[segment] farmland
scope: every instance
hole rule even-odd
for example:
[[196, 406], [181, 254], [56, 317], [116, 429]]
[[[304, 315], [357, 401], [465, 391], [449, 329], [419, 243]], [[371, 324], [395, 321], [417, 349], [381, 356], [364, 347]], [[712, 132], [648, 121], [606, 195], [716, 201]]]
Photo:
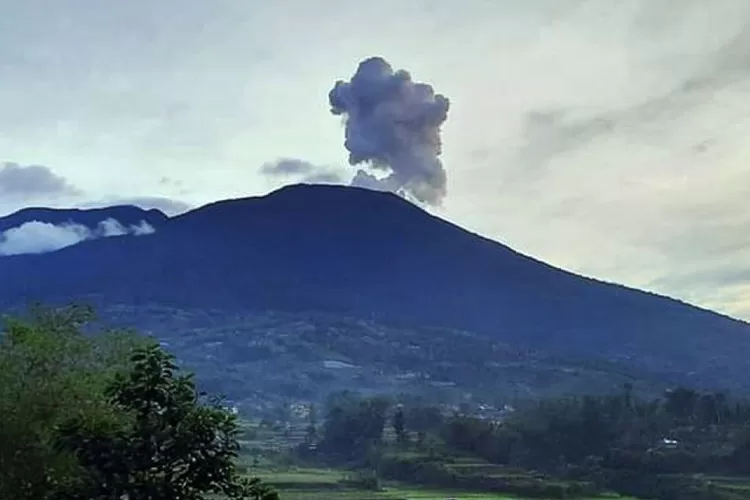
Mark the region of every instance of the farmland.
[[[362, 470], [330, 467], [315, 462], [299, 463], [290, 452], [306, 439], [304, 426], [272, 426], [259, 422], [244, 422], [245, 437], [242, 441], [243, 451], [240, 461], [240, 470], [249, 476], [258, 477], [276, 489], [283, 500], [376, 500], [380, 499], [409, 500], [540, 498], [538, 494], [513, 496], [506, 492], [532, 484], [538, 490], [548, 489], [550, 495], [542, 498], [567, 498], [580, 500], [626, 498], [615, 494], [587, 494], [575, 495], [576, 488], [585, 483], [553, 478], [541, 473], [487, 462], [475, 457], [455, 455], [443, 457], [444, 461], [435, 464], [435, 458], [414, 451], [395, 450], [393, 433], [387, 431], [384, 436], [386, 442], [391, 443], [391, 449], [380, 458], [378, 481], [370, 483], [363, 480]], [[444, 487], [422, 481], [415, 477], [394, 477], [388, 473], [388, 466], [397, 463], [427, 463], [431, 461], [444, 473], [463, 487]], [[737, 499], [750, 498], [750, 479], [746, 477], [675, 474], [673, 480], [701, 478], [719, 492]]]
[[330, 469], [298, 468], [284, 469], [261, 469], [252, 472], [265, 482], [275, 487], [284, 500], [377, 500], [381, 499], [404, 500], [441, 500], [447, 498], [452, 498], [457, 500], [504, 499], [513, 497], [499, 493], [427, 488], [396, 482], [385, 482], [378, 491], [370, 491], [350, 485], [350, 473]]
[[[244, 422], [245, 432], [253, 438], [243, 440], [243, 454], [239, 462], [240, 468], [247, 475], [259, 478], [276, 489], [283, 500], [377, 500], [381, 499], [404, 500], [440, 500], [448, 498], [464, 500], [520, 498], [492, 491], [478, 491], [473, 488], [461, 489], [429, 487], [402, 481], [382, 481], [374, 488], [362, 484], [361, 477], [357, 471], [311, 465], [305, 466], [297, 465], [289, 458], [288, 451], [300, 443], [304, 435], [304, 429], [297, 427], [272, 429], [260, 422]], [[468, 458], [455, 458], [445, 465], [448, 470], [460, 476], [480, 475], [486, 478], [504, 479], [509, 481], [544, 480], [542, 475], [508, 468]], [[405, 452], [391, 458], [419, 459], [414, 453]], [[621, 498], [614, 495], [607, 497], [581, 497], [581, 500], [588, 500], [592, 498]]]

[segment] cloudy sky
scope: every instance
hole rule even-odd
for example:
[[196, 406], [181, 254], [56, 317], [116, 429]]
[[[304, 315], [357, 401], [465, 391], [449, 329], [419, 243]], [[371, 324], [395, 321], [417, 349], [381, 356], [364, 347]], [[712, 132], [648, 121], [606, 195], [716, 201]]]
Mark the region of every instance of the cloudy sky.
[[750, 115], [750, 3], [745, 0], [444, 0], [315, 1], [291, 0], [101, 0], [0, 0], [0, 213], [31, 204], [90, 205], [127, 200], [174, 211], [220, 198], [264, 194], [304, 173], [325, 182], [354, 175], [344, 148], [341, 118], [331, 116], [327, 94], [336, 80], [350, 78], [360, 60], [378, 54], [448, 97], [452, 103], [443, 131], [443, 161], [449, 177], [443, 206], [429, 210], [540, 259], [577, 272], [671, 295], [750, 320]]

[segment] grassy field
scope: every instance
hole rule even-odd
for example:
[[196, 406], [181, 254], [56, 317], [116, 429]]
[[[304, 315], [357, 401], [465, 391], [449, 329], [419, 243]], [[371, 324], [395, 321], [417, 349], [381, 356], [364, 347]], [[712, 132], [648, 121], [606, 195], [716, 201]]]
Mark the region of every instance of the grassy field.
[[255, 470], [255, 474], [269, 484], [275, 487], [283, 500], [443, 500], [447, 499], [466, 500], [502, 500], [514, 498], [509, 496], [495, 493], [488, 493], [466, 492], [450, 490], [438, 490], [407, 485], [387, 482], [382, 485], [382, 491], [369, 491], [354, 489], [346, 486], [342, 483], [347, 479], [347, 472], [325, 469], [310, 469], [264, 470]]
[[504, 499], [509, 497], [490, 494], [483, 494], [422, 489], [411, 486], [384, 483], [383, 490], [378, 492], [359, 490], [347, 487], [340, 483], [346, 479], [346, 473], [339, 471], [320, 469], [300, 469], [293, 471], [268, 472], [259, 471], [258, 476], [262, 479], [276, 488], [283, 500], [378, 500], [382, 499], [403, 500], [442, 500], [448, 498], [454, 498], [458, 500], [499, 499]]
[[[468, 492], [452, 490], [441, 490], [391, 482], [383, 482], [381, 491], [368, 491], [347, 486], [345, 481], [349, 478], [347, 472], [333, 469], [295, 468], [282, 469], [278, 468], [260, 469], [252, 472], [280, 492], [282, 500], [443, 500], [447, 499], [464, 500], [520, 500], [516, 497], [494, 493]], [[750, 482], [749, 478], [727, 477], [707, 477], [718, 487], [735, 493], [750, 499]], [[628, 499], [614, 495], [579, 500]]]
[[[275, 488], [280, 494], [282, 500], [443, 500], [447, 499], [466, 500], [502, 500], [514, 498], [510, 496], [496, 493], [490, 493], [444, 490], [394, 482], [382, 482], [380, 491], [368, 491], [354, 487], [346, 481], [351, 478], [351, 474], [341, 470], [317, 468], [303, 468], [283, 465], [277, 460], [284, 455], [282, 450], [286, 450], [304, 440], [304, 429], [296, 428], [286, 432], [259, 427], [256, 422], [243, 425], [249, 434], [241, 441], [245, 452], [239, 464], [253, 476], [257, 476]], [[509, 478], [515, 475], [513, 471], [501, 466], [477, 462], [475, 458], [466, 460], [456, 459], [448, 467], [458, 473], [475, 472], [487, 476], [497, 475]], [[517, 477], [530, 477], [528, 472], [518, 471]], [[402, 453], [403, 457], [407, 457], [409, 453]]]
[[[488, 492], [441, 490], [394, 482], [381, 482], [381, 491], [369, 491], [352, 486], [350, 473], [340, 470], [316, 468], [302, 468], [282, 464], [284, 452], [304, 439], [304, 430], [299, 428], [284, 432], [262, 428], [252, 424], [246, 424], [246, 429], [252, 432], [242, 442], [245, 453], [239, 464], [253, 476], [259, 477], [279, 491], [282, 500], [443, 500], [447, 499], [464, 500], [502, 500], [518, 498], [502, 494]], [[458, 474], [473, 473], [486, 477], [499, 477], [507, 479], [539, 478], [548, 481], [544, 476], [526, 471], [510, 469], [500, 465], [479, 462], [474, 458], [455, 458], [444, 466]], [[750, 499], [750, 478], [724, 477], [705, 477], [718, 488]], [[615, 498], [627, 500], [623, 497], [609, 496], [596, 499]], [[409, 453], [399, 453], [404, 457], [409, 457]], [[596, 500], [589, 498], [582, 498], [579, 500]], [[420, 455], [413, 453], [415, 459]]]

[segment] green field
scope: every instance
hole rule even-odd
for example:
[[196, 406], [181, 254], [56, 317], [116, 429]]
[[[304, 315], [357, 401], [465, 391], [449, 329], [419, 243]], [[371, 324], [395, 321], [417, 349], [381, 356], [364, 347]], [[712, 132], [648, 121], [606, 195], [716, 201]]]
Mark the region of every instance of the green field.
[[300, 469], [283, 470], [259, 470], [254, 473], [269, 484], [275, 487], [283, 500], [378, 500], [382, 499], [401, 500], [443, 500], [447, 499], [466, 500], [501, 500], [513, 498], [509, 496], [495, 493], [467, 492], [448, 490], [439, 490], [396, 483], [383, 483], [381, 491], [369, 491], [354, 489], [343, 484], [347, 477], [346, 472], [329, 469]]
[[[245, 452], [239, 463], [250, 475], [256, 476], [275, 488], [280, 494], [282, 500], [376, 500], [380, 499], [403, 500], [443, 500], [447, 499], [466, 500], [500, 500], [517, 498], [501, 493], [438, 489], [411, 484], [383, 481], [380, 491], [370, 491], [352, 486], [347, 480], [352, 479], [352, 473], [342, 470], [319, 468], [306, 468], [280, 464], [278, 458], [284, 454], [279, 451], [288, 449], [299, 442], [304, 438], [304, 430], [294, 429], [285, 435], [278, 431], [260, 427], [255, 423], [245, 422], [243, 426], [250, 433], [241, 441]], [[520, 477], [529, 477], [530, 473], [523, 471], [515, 471], [499, 465], [479, 462], [474, 458], [457, 458], [447, 467], [460, 473], [476, 472], [486, 476]], [[409, 452], [401, 452], [401, 457], [409, 457]], [[415, 457], [422, 456], [414, 452]]]
[[[366, 490], [353, 483], [356, 473], [334, 469], [297, 467], [283, 459], [285, 451], [303, 440], [304, 432], [298, 428], [285, 432], [260, 427], [256, 424], [245, 423], [244, 427], [249, 433], [242, 442], [245, 452], [240, 460], [241, 469], [271, 485], [279, 492], [282, 500], [377, 500], [381, 499], [402, 500], [443, 500], [447, 499], [464, 500], [494, 499], [499, 500], [518, 498], [503, 493], [441, 489], [394, 481], [381, 481], [379, 491]], [[537, 473], [480, 461], [473, 457], [454, 456], [442, 466], [458, 475], [475, 474], [485, 478], [494, 477], [509, 480], [535, 479], [551, 483], [565, 484], [564, 480], [556, 480]], [[704, 476], [717, 488], [750, 500], [750, 477]], [[422, 453], [401, 451], [398, 455], [402, 458], [420, 459]], [[625, 497], [611, 496], [599, 496], [597, 500], [618, 498], [625, 500]], [[595, 500], [592, 498], [580, 498], [580, 500]]]

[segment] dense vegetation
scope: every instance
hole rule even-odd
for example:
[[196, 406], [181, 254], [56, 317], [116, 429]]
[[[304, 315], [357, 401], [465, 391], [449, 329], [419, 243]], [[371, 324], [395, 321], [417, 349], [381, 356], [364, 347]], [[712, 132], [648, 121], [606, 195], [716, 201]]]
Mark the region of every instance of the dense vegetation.
[[[362, 396], [350, 392], [334, 393], [320, 413], [311, 407], [303, 441], [293, 458], [304, 464], [354, 471], [343, 482], [362, 489], [379, 490], [382, 480], [423, 485], [440, 490], [503, 492], [525, 498], [591, 498], [609, 492], [646, 499], [730, 500], [750, 497], [746, 479], [750, 474], [750, 402], [724, 395], [676, 387], [659, 398], [643, 398], [628, 385], [615, 394], [540, 400], [489, 418], [471, 413], [469, 407], [451, 412], [408, 399]], [[191, 375], [181, 372], [171, 355], [151, 340], [128, 332], [90, 332], [91, 310], [72, 307], [59, 309], [35, 309], [24, 319], [6, 319], [0, 341], [0, 497], [22, 500], [86, 500], [123, 498], [184, 499], [224, 498], [273, 500], [279, 496], [259, 480], [244, 478], [237, 463], [244, 428], [223, 401], [198, 392]]]
[[92, 314], [87, 308], [70, 307], [58, 310], [34, 310], [27, 320], [8, 319], [5, 323], [0, 344], [0, 498], [20, 500], [169, 499], [201, 499], [210, 494], [221, 494], [228, 498], [272, 500], [277, 495], [258, 481], [240, 478], [234, 462], [239, 450], [237, 436], [239, 427], [235, 417], [221, 403], [198, 393], [190, 375], [180, 373], [171, 356], [155, 343], [132, 334], [119, 332], [88, 335], [84, 332]]
[[[722, 393], [701, 393], [685, 388], [677, 388], [654, 400], [639, 399], [627, 385], [620, 393], [608, 396], [586, 396], [542, 401], [517, 410], [496, 422], [458, 413], [443, 415], [434, 408], [414, 406], [392, 406], [382, 398], [366, 399], [350, 393], [337, 395], [329, 403], [319, 443], [301, 446], [300, 456], [308, 460], [319, 460], [367, 471], [379, 478], [419, 481], [427, 485], [515, 493], [523, 496], [566, 498], [613, 491], [623, 495], [656, 499], [731, 499], [748, 497], [746, 486], [728, 484], [727, 477], [750, 476], [750, 403], [733, 399]], [[494, 464], [502, 474], [462, 471], [455, 463], [462, 457], [473, 457], [489, 465]]]

